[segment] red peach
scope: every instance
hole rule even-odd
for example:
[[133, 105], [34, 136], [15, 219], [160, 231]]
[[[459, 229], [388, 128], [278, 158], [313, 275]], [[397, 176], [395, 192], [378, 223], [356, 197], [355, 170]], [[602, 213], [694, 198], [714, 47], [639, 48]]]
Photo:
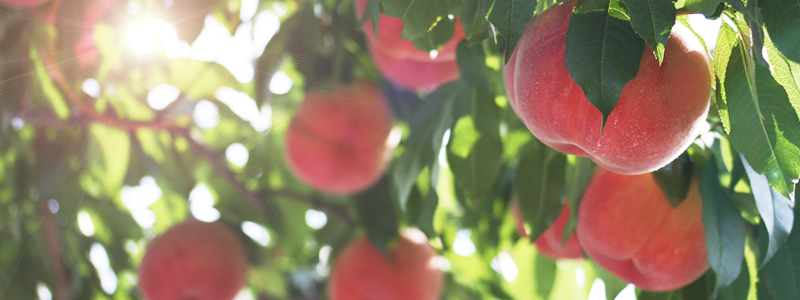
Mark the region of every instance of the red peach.
[[322, 191], [340, 194], [347, 194], [357, 192], [367, 188], [378, 180], [386, 168], [393, 149], [387, 147], [387, 139], [392, 128], [392, 119], [377, 85], [359, 80], [347, 86], [338, 86], [330, 93], [310, 92], [297, 110], [286, 131], [285, 152], [290, 169], [303, 181], [310, 186]]
[[189, 221], [174, 226], [153, 241], [147, 250], [139, 268], [139, 288], [144, 298], [151, 300], [232, 300], [246, 284], [248, 264], [245, 252], [240, 242], [234, 234], [221, 224], [196, 221]]
[[[459, 78], [459, 70], [456, 61], [456, 48], [458, 44], [465, 36], [459, 18], [455, 22], [455, 31], [452, 38], [438, 51], [438, 55], [432, 58], [429, 52], [425, 52], [416, 48], [412, 42], [401, 38], [403, 25], [403, 20], [381, 14], [379, 22], [378, 37], [376, 41], [371, 19], [367, 20], [362, 28], [366, 36], [370, 50], [377, 67], [389, 80], [402, 87], [409, 89], [431, 91], [442, 84]], [[370, 0], [356, 0], [356, 7], [357, 15], [360, 20]]]
[[443, 282], [443, 275], [440, 269], [436, 268], [433, 261], [436, 256], [436, 252], [428, 243], [427, 239], [423, 233], [415, 229], [405, 231], [388, 257], [383, 254], [371, 244], [366, 237], [360, 237], [349, 245], [337, 258], [332, 271], [329, 284], [329, 295], [331, 300], [369, 300], [373, 299], [390, 300], [432, 300], [439, 299]]
[[[566, 225], [569, 220], [570, 209], [569, 205], [565, 203], [557, 219], [535, 242], [537, 249], [544, 255], [553, 259], [580, 259], [584, 257], [579, 241], [574, 233], [570, 237], [565, 245], [562, 246], [563, 237], [563, 233]], [[518, 231], [521, 236], [525, 237], [529, 237], [524, 226], [524, 220], [516, 202], [512, 202], [512, 210], [515, 216]]]
[[676, 209], [672, 208], [651, 174], [633, 175], [621, 175], [599, 168], [585, 191], [579, 211], [577, 231], [578, 238], [586, 254], [599, 265], [623, 280], [645, 290], [664, 291], [680, 288], [699, 278], [708, 268], [704, 229], [702, 221], [702, 203], [696, 177], [692, 179], [687, 197]]
[[660, 67], [650, 47], [645, 45], [637, 77], [624, 87], [617, 106], [609, 116], [601, 134], [602, 117], [600, 111], [588, 101], [581, 87], [577, 85], [568, 72], [565, 60], [565, 43], [571, 15], [577, 0], [553, 6], [529, 23], [519, 42], [515, 64], [512, 69], [514, 82], [506, 85], [515, 88], [513, 97], [519, 116], [537, 138], [552, 148], [565, 153], [590, 157], [600, 166], [616, 173], [632, 175], [651, 172], [664, 166], [673, 160], [688, 147], [704, 127], [710, 99], [712, 80], [708, 59], [702, 44], [690, 30], [680, 23], [675, 24], [666, 46], [663, 62]]

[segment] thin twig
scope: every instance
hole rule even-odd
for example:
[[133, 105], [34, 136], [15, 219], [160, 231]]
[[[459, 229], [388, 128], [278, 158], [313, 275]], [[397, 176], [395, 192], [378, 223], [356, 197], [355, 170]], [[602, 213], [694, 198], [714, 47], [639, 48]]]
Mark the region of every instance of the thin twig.
[[68, 274], [63, 260], [59, 259], [62, 244], [57, 223], [53, 213], [50, 212], [47, 201], [41, 201], [38, 211], [43, 219], [42, 223], [45, 239], [47, 251], [53, 264], [54, 274], [56, 282], [56, 287], [54, 295], [54, 300], [66, 300], [69, 298], [70, 286], [71, 286]]

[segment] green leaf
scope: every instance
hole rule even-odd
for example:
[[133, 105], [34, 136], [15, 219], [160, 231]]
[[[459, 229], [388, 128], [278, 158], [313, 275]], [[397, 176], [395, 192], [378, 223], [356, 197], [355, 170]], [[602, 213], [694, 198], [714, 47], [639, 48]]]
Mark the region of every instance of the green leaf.
[[487, 21], [486, 14], [482, 8], [484, 1], [490, 1], [488, 0], [462, 0], [460, 16], [461, 24], [465, 34], [465, 37], [468, 39], [479, 33], [481, 29], [486, 25]]
[[576, 6], [567, 33], [565, 53], [566, 63], [569, 73], [578, 85], [582, 88], [588, 99], [603, 114], [603, 127], [608, 117], [615, 108], [625, 85], [636, 77], [643, 52], [644, 41], [632, 28], [630, 23], [620, 7], [618, 0], [601, 0], [595, 1], [579, 2]]
[[731, 125], [730, 130], [730, 139], [733, 146], [744, 155], [757, 173], [766, 175], [771, 185], [784, 196], [788, 196], [792, 189], [793, 180], [800, 177], [800, 146], [800, 121], [784, 89], [774, 80], [767, 67], [753, 62], [741, 46], [737, 45], [733, 50], [726, 75], [725, 85], [727, 97], [727, 107]]
[[696, 13], [700, 13], [706, 16], [706, 17], [710, 17], [716, 15], [721, 5], [722, 1], [720, 0], [686, 0], [685, 7], [691, 11]]
[[[758, 299], [765, 300], [800, 299], [800, 232], [795, 229], [789, 236], [785, 243], [778, 250], [770, 261], [759, 270], [759, 280], [757, 285]], [[800, 218], [794, 218], [794, 225], [798, 225]]]
[[744, 300], [748, 299], [748, 295], [750, 287], [750, 273], [746, 261], [742, 261], [742, 270], [739, 275], [734, 281], [734, 282], [727, 287], [719, 291], [717, 299], [720, 300]]
[[562, 198], [564, 187], [566, 160], [566, 155], [549, 148], [536, 140], [523, 151], [514, 179], [514, 191], [524, 220], [530, 227], [529, 238], [534, 241], [549, 228], [558, 217], [563, 207]]
[[93, 172], [104, 184], [106, 195], [114, 198], [121, 188], [125, 175], [128, 171], [130, 152], [130, 138], [127, 132], [120, 129], [98, 123], [90, 125], [89, 130], [93, 137], [102, 155], [102, 160], [96, 160], [94, 155], [90, 161], [96, 161], [100, 163], [92, 168]]
[[430, 31], [411, 41], [417, 49], [427, 52], [434, 50], [439, 49], [452, 38], [455, 31], [455, 25], [454, 21], [447, 18], [443, 18], [434, 25], [430, 30]]
[[569, 165], [567, 166], [566, 173], [565, 186], [567, 202], [571, 208], [570, 213], [570, 218], [564, 229], [562, 243], [565, 245], [575, 230], [577, 225], [577, 219], [581, 198], [593, 175], [596, 164], [588, 157], [568, 156]]
[[647, 43], [652, 49], [660, 65], [662, 63], [666, 44], [676, 19], [676, 10], [674, 4], [669, 0], [624, 0], [630, 14], [630, 20], [631, 26]]
[[776, 48], [782, 52], [787, 58], [795, 62], [800, 62], [800, 2], [793, 0], [761, 0], [759, 3], [765, 26]]
[[381, 16], [381, 12], [380, 8], [381, 0], [369, 0], [368, 7], [367, 5], [365, 17], [361, 22], [365, 22], [367, 15], [372, 22], [372, 25], [376, 40], [378, 39], [378, 35], [379, 21]]
[[783, 243], [785, 242], [792, 230], [794, 215], [793, 211], [794, 203], [770, 187], [769, 183], [766, 176], [756, 173], [743, 156], [741, 159], [746, 170], [752, 191], [759, 213], [769, 235], [769, 240], [768, 247], [761, 265], [762, 267], [768, 262]]
[[765, 47], [766, 47], [773, 77], [785, 90], [788, 96], [792, 106], [797, 113], [800, 114], [800, 63], [795, 62], [788, 59], [779, 51], [772, 42], [769, 36], [767, 36]]
[[427, 236], [432, 239], [436, 237], [436, 233], [434, 229], [433, 220], [436, 209], [438, 205], [439, 201], [438, 195], [435, 189], [430, 189], [423, 203], [422, 208], [415, 222], [416, 226]]
[[535, 10], [537, 5], [537, 0], [486, 0], [483, 6], [486, 14], [488, 15], [488, 19], [496, 29], [506, 40], [506, 44], [505, 63], [507, 63], [526, 26], [533, 16]]
[[738, 277], [742, 267], [741, 263], [744, 259], [745, 225], [739, 211], [733, 204], [719, 181], [715, 156], [711, 156], [708, 164], [700, 171], [700, 193], [703, 201], [702, 210], [703, 221], [706, 238], [706, 245], [709, 265], [717, 275], [717, 290], [723, 289], [729, 285]]
[[466, 192], [467, 197], [471, 199], [480, 199], [491, 190], [498, 175], [502, 158], [503, 146], [499, 131], [500, 121], [500, 111], [495, 102], [492, 94], [477, 88], [472, 88], [471, 114], [462, 118], [454, 126], [448, 145], [447, 158], [457, 185]]
[[492, 75], [490, 70], [486, 65], [486, 57], [483, 48], [479, 45], [468, 47], [465, 39], [458, 44], [456, 51], [456, 57], [459, 68], [460, 75], [462, 79], [472, 86], [478, 87], [489, 91], [493, 90], [490, 79]]
[[673, 208], [677, 208], [687, 196], [693, 173], [693, 165], [691, 161], [690, 156], [686, 151], [672, 162], [666, 166], [654, 172], [653, 173], [656, 182], [661, 189], [669, 203]]
[[403, 39], [412, 40], [422, 36], [430, 30], [440, 17], [444, 15], [447, 9], [447, 1], [443, 0], [383, 0], [382, 2], [385, 14], [390, 17], [398, 18], [403, 20], [403, 27], [401, 36]]
[[393, 194], [390, 189], [391, 185], [387, 177], [384, 177], [374, 186], [356, 196], [356, 204], [361, 222], [365, 227], [367, 237], [373, 245], [384, 253], [388, 253], [390, 248], [389, 243], [399, 236], [399, 219], [394, 200]]
[[431, 107], [437, 111], [432, 118], [413, 118], [419, 122], [412, 122], [411, 134], [405, 144], [405, 149], [401, 156], [396, 160], [393, 170], [392, 177], [399, 196], [399, 201], [403, 210], [412, 187], [415, 183], [419, 174], [425, 167], [434, 163], [440, 149], [444, 133], [451, 127], [455, 119], [453, 114], [456, 101], [465, 98], [465, 94], [469, 90], [461, 80], [445, 85], [428, 95], [422, 105], [417, 112], [418, 115], [429, 115]]
[[682, 290], [676, 290], [665, 292], [658, 292], [646, 291], [642, 290], [637, 296], [637, 300], [683, 300], [683, 295]]
[[[50, 103], [51, 107], [58, 118], [64, 120], [69, 116], [70, 112], [69, 108], [66, 104], [65, 100], [60, 91], [53, 82], [53, 80], [48, 72], [48, 68], [43, 61], [37, 50], [32, 46], [29, 53], [32, 62], [34, 63], [35, 73], [41, 88], [41, 91]], [[5, 86], [7, 90], [10, 87]]]
[[727, 99], [724, 82], [726, 82], [726, 72], [733, 48], [738, 43], [738, 37], [736, 32], [733, 27], [726, 22], [722, 22], [718, 37], [714, 51], [712, 67], [717, 81], [716, 96], [718, 101], [716, 101], [722, 124], [728, 133], [730, 133], [730, 120], [727, 107]]

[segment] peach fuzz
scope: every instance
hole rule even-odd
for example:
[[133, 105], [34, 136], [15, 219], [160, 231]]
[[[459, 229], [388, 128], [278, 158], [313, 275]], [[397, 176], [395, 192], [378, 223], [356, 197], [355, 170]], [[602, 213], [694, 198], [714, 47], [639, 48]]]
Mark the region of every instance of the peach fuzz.
[[651, 174], [633, 175], [619, 175], [603, 169], [598, 169], [585, 192], [579, 209], [577, 235], [581, 245], [588, 256], [599, 265], [623, 280], [645, 290], [662, 291], [678, 289], [698, 279], [708, 268], [704, 229], [702, 221], [702, 202], [696, 177], [692, 179], [686, 199], [675, 210], [670, 206]]
[[232, 300], [246, 284], [248, 264], [245, 251], [237, 237], [223, 225], [216, 223], [208, 223], [197, 221], [188, 221], [171, 227], [168, 231], [154, 239], [147, 249], [138, 270], [139, 288], [144, 298], [150, 300], [175, 300], [179, 299], [206, 300]]
[[298, 108], [287, 129], [285, 139], [285, 153], [288, 165], [297, 177], [310, 186], [321, 191], [338, 194], [350, 194], [366, 189], [380, 178], [387, 166], [393, 149], [387, 146], [387, 140], [392, 128], [392, 118], [377, 86], [366, 81], [358, 80], [348, 85], [337, 86], [332, 92], [310, 92]]
[[436, 252], [428, 243], [427, 239], [423, 233], [415, 229], [405, 230], [396, 245], [387, 256], [382, 253], [376, 248], [363, 236], [354, 241], [337, 257], [333, 267], [329, 283], [329, 296], [331, 300], [369, 300], [373, 299], [390, 300], [434, 300], [439, 299], [444, 278], [440, 269], [436, 268], [433, 262], [436, 256]]
[[701, 43], [691, 31], [679, 22], [675, 24], [666, 46], [663, 64], [659, 65], [649, 46], [645, 45], [637, 77], [625, 86], [618, 104], [609, 116], [601, 135], [601, 112], [588, 101], [583, 91], [568, 73], [565, 60], [565, 42], [571, 16], [576, 0], [568, 2], [551, 7], [528, 24], [519, 42], [513, 67], [506, 67], [507, 79], [513, 77], [513, 83], [506, 82], [507, 87], [513, 89], [511, 99], [520, 118], [539, 140], [556, 150], [569, 154], [591, 157], [600, 166], [616, 173], [632, 175], [652, 172], [668, 164], [687, 148], [705, 126], [711, 93], [712, 79], [708, 58]]
[[[362, 27], [368, 42], [369, 50], [378, 68], [384, 76], [397, 85], [407, 89], [416, 90], [430, 91], [445, 83], [456, 79], [460, 76], [456, 58], [456, 48], [458, 44], [465, 36], [459, 18], [455, 19], [455, 31], [452, 38], [439, 49], [436, 57], [431, 57], [430, 53], [417, 49], [412, 42], [401, 38], [403, 25], [403, 20], [381, 14], [378, 31], [378, 39], [376, 40], [371, 19], [367, 20]], [[356, 0], [357, 15], [360, 20], [368, 4], [369, 0]]]

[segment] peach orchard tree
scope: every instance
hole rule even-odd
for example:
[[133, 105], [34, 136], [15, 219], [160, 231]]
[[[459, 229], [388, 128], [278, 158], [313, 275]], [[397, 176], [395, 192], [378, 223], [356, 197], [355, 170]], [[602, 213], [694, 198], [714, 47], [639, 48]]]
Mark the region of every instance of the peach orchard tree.
[[[142, 299], [137, 271], [152, 239], [190, 218], [224, 225], [242, 242], [248, 266], [246, 285], [237, 299], [331, 299], [327, 285], [338, 256], [352, 240], [365, 235], [372, 246], [387, 254], [396, 246], [403, 228], [416, 227], [427, 236], [442, 271], [441, 299], [585, 299], [620, 298], [635, 299], [800, 299], [800, 233], [793, 231], [795, 194], [800, 176], [800, 2], [785, 0], [582, 0], [565, 3], [549, 0], [169, 0], [0, 0], [0, 299]], [[667, 140], [652, 140], [642, 118], [617, 131], [614, 113], [647, 58], [659, 67], [669, 65], [671, 32], [684, 25], [708, 61], [708, 77], [703, 82], [704, 68], [671, 76], [701, 85], [704, 112], [684, 144], [657, 169], [633, 172], [644, 178], [624, 200], [608, 200], [623, 207], [581, 210], [581, 200], [599, 202], [617, 183], [592, 185], [592, 176], [609, 162], [591, 153], [559, 149], [537, 132], [531, 114], [557, 115], [563, 111], [536, 110], [536, 88], [549, 85], [556, 92], [570, 86], [526, 78], [539, 62], [564, 65], [577, 94], [598, 122], [589, 124], [595, 138], [584, 150], [598, 143], [598, 136], [632, 132], [641, 137], [611, 146], [629, 148], [610, 157], [636, 157], [647, 142], [654, 149], [671, 147]], [[294, 174], [285, 150], [287, 128], [307, 95], [333, 90], [356, 80], [375, 83], [393, 119], [385, 170], [364, 190], [335, 194], [316, 189]], [[698, 225], [683, 231], [696, 233], [700, 241], [654, 232], [647, 238], [662, 245], [653, 254], [621, 257], [626, 266], [642, 266], [673, 254], [686, 245], [705, 250], [687, 283], [663, 289], [635, 281], [639, 278], [593, 254], [588, 236], [581, 238], [581, 221], [621, 229], [610, 244], [641, 243], [622, 231], [647, 227], [650, 211], [631, 209], [651, 197], [664, 212], [694, 204]], [[541, 236], [557, 246], [580, 242], [588, 258], [554, 260], [537, 241]], [[637, 101], [632, 108], [652, 111], [663, 126], [675, 125], [681, 114], [660, 109], [653, 101]], [[563, 42], [548, 43], [542, 36], [560, 23]], [[398, 38], [391, 44], [378, 28], [392, 25]], [[551, 121], [579, 124], [589, 112]], [[559, 49], [557, 58], [529, 54]], [[543, 16], [550, 7], [567, 13]]]

